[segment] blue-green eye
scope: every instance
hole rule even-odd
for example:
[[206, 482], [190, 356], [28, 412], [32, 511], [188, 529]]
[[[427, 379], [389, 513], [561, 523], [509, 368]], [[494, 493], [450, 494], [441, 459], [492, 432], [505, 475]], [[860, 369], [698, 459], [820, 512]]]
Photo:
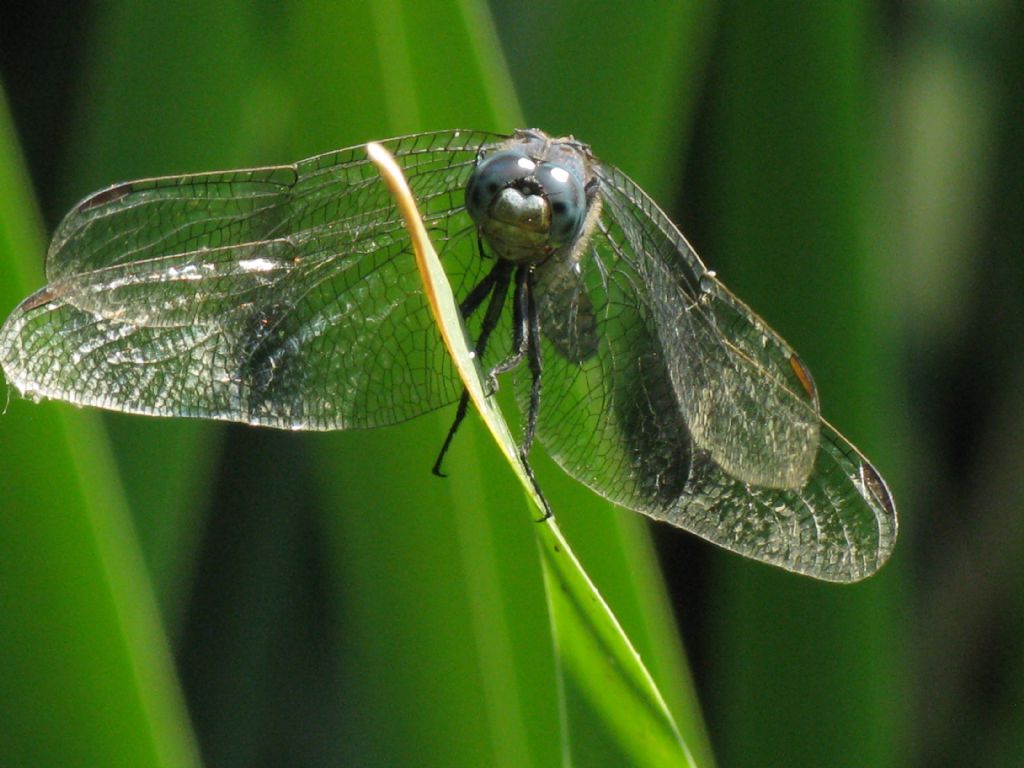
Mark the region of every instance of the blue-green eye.
[[583, 184], [576, 174], [555, 163], [534, 160], [520, 150], [506, 150], [494, 154], [481, 161], [473, 172], [466, 189], [466, 209], [500, 257], [516, 261], [540, 261], [553, 250], [573, 243], [579, 235], [586, 217], [587, 201]]
[[466, 198], [466, 208], [472, 219], [480, 225], [488, 215], [491, 204], [501, 191], [513, 185], [536, 167], [535, 163], [524, 155], [513, 151], [505, 151], [490, 156], [479, 163], [475, 169], [467, 185]]
[[572, 242], [580, 232], [586, 215], [586, 197], [583, 185], [577, 177], [561, 166], [547, 163], [539, 165], [536, 174], [551, 208], [551, 224], [550, 233], [552, 241], [564, 244]]

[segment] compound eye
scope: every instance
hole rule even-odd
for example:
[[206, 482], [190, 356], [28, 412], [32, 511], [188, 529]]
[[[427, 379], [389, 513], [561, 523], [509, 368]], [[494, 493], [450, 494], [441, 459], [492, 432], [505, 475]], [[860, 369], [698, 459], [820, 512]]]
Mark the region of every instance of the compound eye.
[[575, 240], [582, 228], [585, 219], [587, 207], [586, 195], [582, 181], [564, 167], [546, 162], [537, 169], [536, 176], [545, 193], [550, 209], [551, 223], [549, 238], [554, 245], [565, 245]]
[[494, 154], [480, 162], [475, 168], [466, 188], [466, 209], [473, 220], [479, 224], [487, 218], [492, 203], [502, 190], [514, 185], [518, 181], [533, 174], [536, 169], [536, 163], [523, 154], [512, 150], [508, 150]]

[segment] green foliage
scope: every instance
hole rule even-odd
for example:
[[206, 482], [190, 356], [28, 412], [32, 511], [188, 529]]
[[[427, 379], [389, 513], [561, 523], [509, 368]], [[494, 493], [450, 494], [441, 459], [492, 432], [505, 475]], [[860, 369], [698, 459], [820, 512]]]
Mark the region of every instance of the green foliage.
[[[0, 764], [35, 766], [68, 764], [151, 766], [198, 764], [162, 627], [98, 416], [47, 404], [31, 409], [12, 408], [0, 421], [0, 441], [9, 460], [3, 483], [0, 546], [0, 678], [5, 681], [0, 713]], [[0, 103], [0, 281], [4, 306], [12, 306], [40, 281], [37, 257], [44, 245], [5, 104]]]
[[[483, 371], [473, 353], [473, 341], [468, 335], [443, 267], [416, 208], [416, 202], [397, 165], [378, 144], [367, 149], [400, 204], [416, 251], [417, 264], [437, 323], [475, 408], [517, 477], [535, 513], [544, 517], [535, 528], [541, 555], [560, 693], [565, 764], [572, 764], [586, 748], [581, 745], [581, 723], [596, 723], [614, 737], [630, 764], [659, 766], [671, 763], [694, 765], [665, 702], [631, 643], [564, 538], [552, 513], [544, 516], [544, 504], [495, 399], [487, 397]], [[568, 695], [569, 689], [580, 694], [579, 700]]]
[[[857, 4], [822, 4], [788, 8], [729, 3], [715, 62], [716, 89], [708, 97], [709, 157], [716, 167], [709, 174], [709, 249], [723, 256], [716, 265], [725, 282], [754, 306], [794, 345], [816, 375], [824, 415], [884, 467], [886, 426], [897, 422], [892, 403], [879, 404], [878, 393], [895, 391], [894, 368], [888, 366], [885, 316], [876, 310], [877, 286], [871, 281], [885, 245], [871, 239], [881, 212], [872, 205], [879, 147], [872, 145], [873, 109], [866, 71], [871, 55], [873, 16]], [[740, 764], [751, 749], [764, 749], [782, 766], [820, 763], [822, 753], [857, 757], [825, 760], [831, 765], [888, 765], [897, 758], [897, 731], [891, 726], [903, 713], [892, 687], [898, 667], [899, 631], [893, 627], [893, 587], [899, 564], [861, 586], [838, 591], [730, 562], [717, 575], [725, 604], [713, 617], [715, 642], [722, 651], [715, 705], [733, 738], [721, 747], [723, 764]], [[779, 678], [807, 684], [777, 686]], [[771, 47], [781, 53], [766, 57], [759, 53]]]

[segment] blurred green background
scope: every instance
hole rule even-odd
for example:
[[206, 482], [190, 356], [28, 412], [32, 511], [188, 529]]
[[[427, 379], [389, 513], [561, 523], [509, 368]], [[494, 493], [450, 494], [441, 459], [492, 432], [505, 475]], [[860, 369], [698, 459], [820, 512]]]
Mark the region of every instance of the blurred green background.
[[[816, 377], [825, 415], [872, 459], [892, 485], [903, 526], [896, 554], [880, 575], [852, 588], [820, 584], [729, 555], [688, 536], [611, 508], [538, 457], [537, 472], [567, 535], [650, 667], [700, 765], [1024, 765], [1024, 509], [1020, 481], [1024, 468], [1024, 205], [1024, 15], [1011, 0], [856, 3], [682, 3], [342, 2], [148, 4], [13, 2], [0, 12], [0, 314], [41, 285], [46, 236], [77, 199], [110, 183], [135, 177], [284, 162], [367, 140], [427, 129], [469, 127], [506, 131], [521, 125], [574, 134], [638, 181], [678, 222], [711, 268], [798, 349]], [[558, 765], [561, 755], [556, 672], [533, 536], [511, 473], [478, 427], [460, 432], [443, 483], [428, 472], [451, 413], [369, 433], [306, 435], [102, 414], [10, 398], [0, 432], [0, 766]], [[621, 745], [594, 723], [573, 735], [575, 765], [629, 765]]]

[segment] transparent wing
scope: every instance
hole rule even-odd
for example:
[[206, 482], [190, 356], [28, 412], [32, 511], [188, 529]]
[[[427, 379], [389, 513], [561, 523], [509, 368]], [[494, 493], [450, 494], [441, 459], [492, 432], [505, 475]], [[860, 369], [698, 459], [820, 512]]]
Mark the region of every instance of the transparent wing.
[[[9, 381], [25, 394], [139, 413], [224, 419], [294, 429], [330, 429], [378, 426], [402, 421], [455, 400], [461, 390], [424, 300], [404, 228], [387, 191], [359, 146], [286, 166], [145, 180], [116, 185], [81, 202], [56, 231], [47, 259], [48, 286], [23, 302], [0, 331], [0, 362]], [[503, 138], [464, 130], [404, 137], [384, 143], [404, 168], [457, 292], [463, 295], [487, 267], [478, 257], [472, 225], [462, 208], [462, 191], [480, 148]]]
[[[600, 166], [602, 210], [584, 252], [578, 255], [579, 273], [574, 290], [537, 291], [541, 321], [563, 317], [553, 335], [544, 330], [542, 394], [537, 436], [567, 472], [614, 502], [692, 531], [730, 550], [820, 578], [850, 582], [872, 573], [887, 559], [896, 538], [896, 522], [891, 498], [880, 476], [846, 440], [820, 419], [816, 394], [809, 374], [791, 348], [710, 274], [677, 230], [644, 193], [616, 170]], [[566, 354], [566, 349], [594, 349], [590, 356]], [[525, 392], [529, 377], [519, 373], [519, 391]], [[540, 274], [538, 286], [553, 281]]]
[[613, 169], [602, 169], [605, 216], [601, 218], [594, 246], [611, 252], [602, 258], [615, 260], [625, 275], [627, 269], [643, 294], [636, 299], [647, 306], [679, 407], [696, 444], [732, 475], [748, 483], [786, 488], [797, 486], [808, 477], [817, 451], [818, 405], [813, 386], [799, 359], [786, 343], [707, 271], [690, 246], [654, 203], [630, 180]]

